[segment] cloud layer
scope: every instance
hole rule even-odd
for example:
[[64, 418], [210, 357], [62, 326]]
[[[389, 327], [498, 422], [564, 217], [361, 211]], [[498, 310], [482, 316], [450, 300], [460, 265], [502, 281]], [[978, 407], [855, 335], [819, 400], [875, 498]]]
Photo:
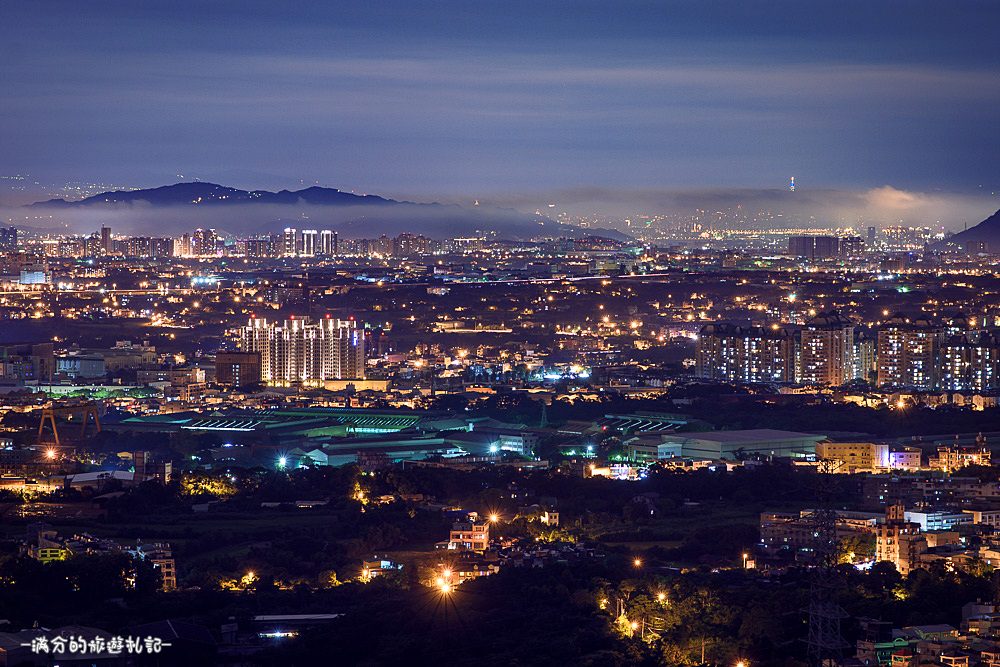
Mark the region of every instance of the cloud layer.
[[118, 233], [141, 235], [178, 235], [200, 227], [211, 227], [233, 236], [280, 232], [284, 227], [336, 229], [346, 238], [370, 238], [381, 234], [420, 233], [436, 238], [491, 233], [503, 238], [567, 235], [572, 231], [549, 223], [541, 224], [532, 213], [537, 210], [550, 217], [564, 211], [573, 215], [597, 215], [609, 218], [622, 218], [641, 214], [687, 216], [699, 211], [713, 212], [741, 207], [747, 212], [767, 211], [783, 215], [780, 224], [838, 227], [843, 226], [901, 224], [933, 227], [956, 231], [973, 226], [1000, 208], [1000, 197], [986, 193], [974, 195], [906, 191], [887, 186], [864, 190], [759, 189], [621, 189], [592, 187], [555, 190], [544, 193], [501, 193], [483, 199], [479, 208], [462, 201], [438, 207], [400, 205], [393, 207], [349, 207], [290, 205], [177, 206], [158, 208], [145, 205], [59, 209], [9, 207], [0, 211], [10, 223], [32, 230], [88, 233], [108, 224]]

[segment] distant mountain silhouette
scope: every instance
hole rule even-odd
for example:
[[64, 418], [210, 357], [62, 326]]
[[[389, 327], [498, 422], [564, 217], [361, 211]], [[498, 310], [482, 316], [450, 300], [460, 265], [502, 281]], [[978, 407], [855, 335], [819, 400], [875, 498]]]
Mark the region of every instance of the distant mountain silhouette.
[[232, 235], [269, 233], [288, 226], [334, 229], [349, 237], [372, 237], [381, 234], [395, 235], [404, 232], [422, 233], [435, 238], [451, 238], [464, 235], [490, 235], [497, 238], [518, 239], [567, 237], [575, 238], [594, 233], [621, 241], [630, 237], [613, 230], [580, 228], [560, 223], [540, 214], [527, 214], [508, 208], [400, 201], [373, 195], [361, 195], [316, 186], [294, 191], [244, 190], [207, 182], [185, 182], [149, 189], [107, 192], [76, 201], [57, 199], [33, 203], [28, 207], [48, 211], [57, 222], [82, 231], [91, 231], [98, 225], [109, 224], [120, 230], [137, 234], [179, 233], [199, 226], [216, 228]]
[[964, 246], [972, 242], [986, 242], [988, 252], [1000, 252], [1000, 209], [992, 215], [973, 227], [957, 234], [938, 244], [938, 246], [951, 245]]
[[261, 190], [248, 191], [207, 182], [186, 182], [149, 189], [106, 192], [80, 200], [53, 199], [35, 203], [31, 207], [82, 207], [145, 203], [155, 206], [198, 205], [226, 205], [251, 203], [270, 204], [352, 205], [388, 205], [406, 203], [371, 195], [358, 195], [330, 188], [311, 187], [296, 191], [283, 190], [276, 192]]

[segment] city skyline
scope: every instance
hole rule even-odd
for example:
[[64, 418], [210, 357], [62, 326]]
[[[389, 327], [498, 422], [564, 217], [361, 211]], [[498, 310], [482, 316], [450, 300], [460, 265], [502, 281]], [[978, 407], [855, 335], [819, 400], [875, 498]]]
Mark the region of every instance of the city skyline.
[[336, 2], [45, 0], [0, 7], [0, 616], [0, 665], [466, 665], [703, 667], [1000, 667], [1000, 139], [996, 0], [825, 2], [694, 0], [393, 0]]

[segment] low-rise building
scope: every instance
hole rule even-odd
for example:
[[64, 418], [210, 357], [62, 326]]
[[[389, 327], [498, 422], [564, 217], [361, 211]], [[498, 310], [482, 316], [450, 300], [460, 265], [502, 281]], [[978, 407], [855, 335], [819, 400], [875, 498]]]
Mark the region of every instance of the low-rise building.
[[921, 464], [921, 452], [919, 448], [894, 446], [887, 443], [861, 442], [821, 442], [816, 445], [816, 458], [836, 463], [836, 472], [848, 473], [863, 472], [876, 472], [882, 470], [918, 470]]
[[946, 472], [951, 472], [970, 465], [980, 465], [989, 466], [991, 462], [991, 453], [984, 439], [980, 436], [981, 443], [977, 441], [977, 445], [967, 446], [962, 445], [956, 446], [943, 445], [938, 447], [936, 456], [930, 457], [929, 466]]
[[972, 514], [961, 511], [932, 510], [924, 511], [914, 511], [906, 510], [904, 516], [906, 521], [917, 524], [922, 532], [948, 530], [956, 526], [966, 524], [970, 525], [974, 523], [974, 518]]
[[906, 520], [904, 507], [900, 505], [889, 505], [886, 510], [885, 520], [876, 527], [876, 561], [887, 561], [893, 563], [898, 571], [904, 576], [908, 575], [911, 570], [919, 567], [919, 556], [927, 550], [927, 539], [920, 533], [920, 525]]
[[384, 558], [376, 558], [362, 562], [362, 581], [367, 583], [376, 578], [387, 574], [402, 571], [403, 565]]
[[448, 550], [466, 550], [482, 552], [488, 548], [490, 536], [489, 522], [480, 522], [476, 520], [459, 521], [454, 524], [450, 532], [448, 546]]
[[[761, 548], [767, 553], [774, 555], [783, 551], [794, 553], [801, 551], [812, 552], [816, 548], [819, 537], [817, 529], [817, 511], [813, 509], [805, 509], [797, 512], [763, 512], [760, 518]], [[836, 536], [838, 540], [857, 535], [874, 534], [880, 516], [875, 513], [847, 511], [835, 511]]]
[[743, 430], [704, 432], [663, 436], [664, 444], [680, 445], [684, 457], [708, 459], [736, 459], [746, 455], [752, 455], [797, 458], [810, 458], [816, 456], [816, 445], [825, 440], [827, 436], [770, 429]]

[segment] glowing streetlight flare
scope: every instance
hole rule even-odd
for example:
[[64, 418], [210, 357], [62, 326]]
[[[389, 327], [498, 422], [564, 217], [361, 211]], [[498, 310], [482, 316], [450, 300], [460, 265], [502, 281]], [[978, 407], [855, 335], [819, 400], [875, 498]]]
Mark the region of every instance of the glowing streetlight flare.
[[633, 561], [633, 565], [637, 568], [642, 566], [642, 560], [639, 558], [635, 558]]

